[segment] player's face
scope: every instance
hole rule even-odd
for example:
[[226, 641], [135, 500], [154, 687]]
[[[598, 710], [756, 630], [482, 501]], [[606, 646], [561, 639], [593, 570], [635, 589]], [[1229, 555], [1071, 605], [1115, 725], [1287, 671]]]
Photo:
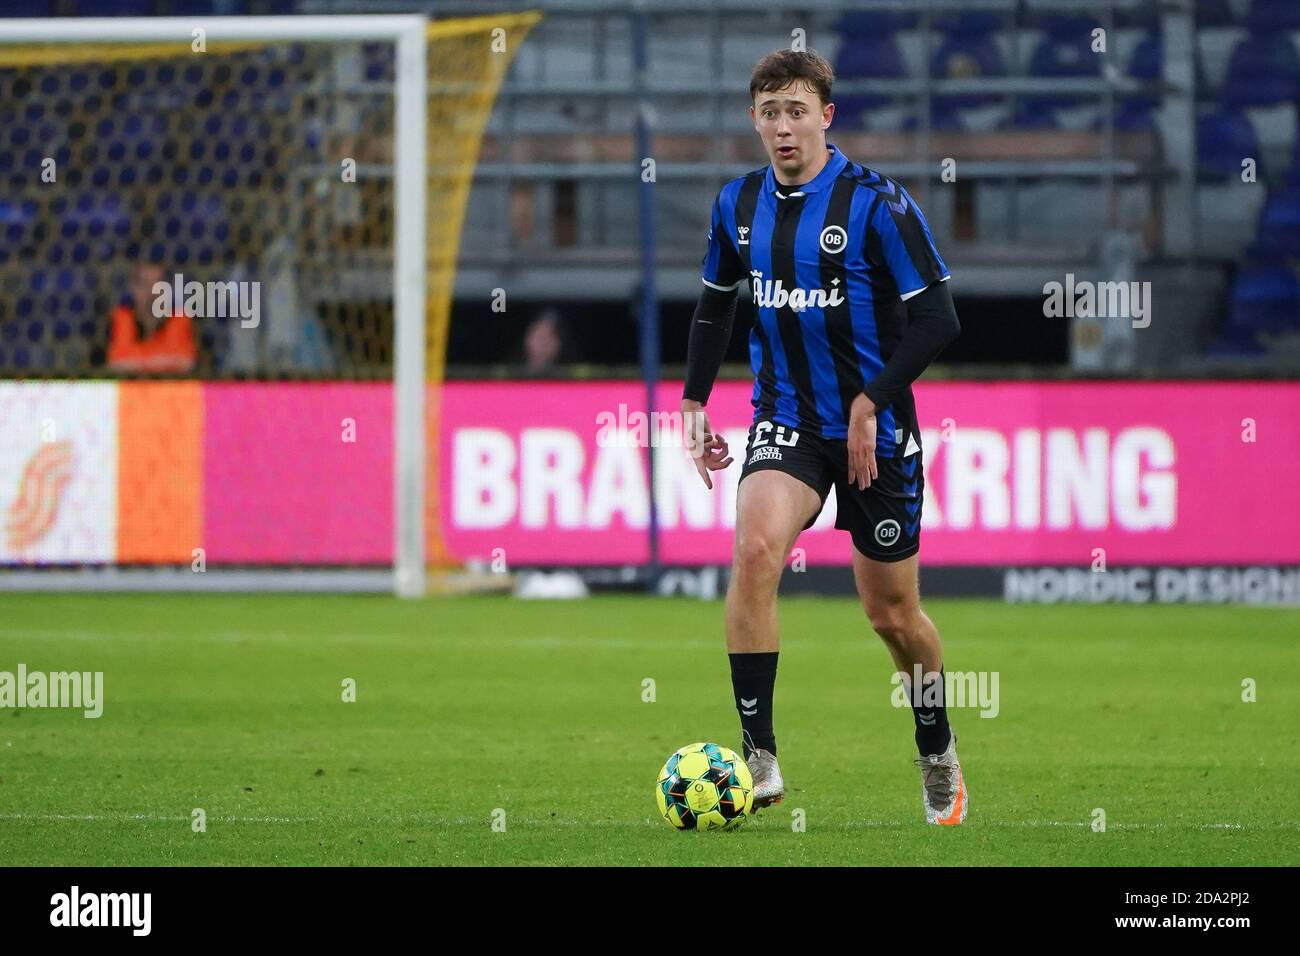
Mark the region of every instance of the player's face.
[[817, 93], [796, 81], [778, 90], [757, 93], [750, 113], [773, 167], [788, 181], [798, 182], [802, 171], [819, 162], [825, 150], [824, 131], [830, 124], [834, 109], [833, 104], [822, 105]]

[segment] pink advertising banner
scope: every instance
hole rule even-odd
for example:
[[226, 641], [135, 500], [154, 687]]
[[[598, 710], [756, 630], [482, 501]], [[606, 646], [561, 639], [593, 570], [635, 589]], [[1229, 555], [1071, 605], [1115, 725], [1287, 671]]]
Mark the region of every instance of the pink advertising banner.
[[262, 564], [390, 564], [393, 552], [393, 441], [391, 387], [388, 383], [209, 383], [203, 387], [203, 541], [208, 562]]
[[[921, 556], [926, 563], [952, 565], [1090, 564], [1102, 548], [1107, 564], [1300, 563], [1300, 385], [1291, 383], [937, 382], [917, 385], [926, 478]], [[751, 414], [750, 385], [719, 382], [709, 403], [711, 422], [729, 441], [735, 462], [706, 490], [682, 444], [676, 414], [681, 383], [665, 383], [659, 394], [660, 416], [644, 416], [644, 388], [637, 382], [555, 383], [458, 383], [448, 383], [443, 396], [440, 489], [443, 526], [451, 551], [463, 559], [503, 555], [509, 564], [631, 564], [645, 559], [649, 503], [645, 444], [656, 443], [656, 497], [663, 561], [693, 564], [729, 562], [739, 473]], [[810, 562], [848, 563], [852, 549], [847, 534], [834, 530], [834, 493], [816, 524], [797, 541]]]

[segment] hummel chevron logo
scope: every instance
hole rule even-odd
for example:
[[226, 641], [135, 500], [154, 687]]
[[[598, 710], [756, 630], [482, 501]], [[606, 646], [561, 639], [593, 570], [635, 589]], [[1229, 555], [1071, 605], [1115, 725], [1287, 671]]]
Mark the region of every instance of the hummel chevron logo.
[[936, 722], [935, 714], [931, 713], [928, 715], [918, 712], [918, 718], [921, 724], [925, 726], [934, 726]]
[[[891, 209], [898, 215], [905, 215], [909, 207], [908, 198], [896, 184], [890, 183], [885, 183], [889, 190], [886, 194], [883, 189], [881, 191]], [[898, 196], [897, 200], [889, 197]]]
[[[741, 698], [740, 701], [742, 708], [742, 714], [745, 716], [753, 716], [757, 714], [757, 699], [748, 699]], [[747, 710], [743, 708], [754, 708]]]

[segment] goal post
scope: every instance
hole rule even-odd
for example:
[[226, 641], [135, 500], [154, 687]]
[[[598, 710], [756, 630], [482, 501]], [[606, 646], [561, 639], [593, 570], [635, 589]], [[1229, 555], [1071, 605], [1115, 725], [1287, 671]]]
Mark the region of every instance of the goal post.
[[[0, 471], [0, 566], [8, 572], [36, 567], [117, 569], [123, 564], [188, 576], [205, 561], [240, 572], [241, 587], [294, 588], [294, 573], [389, 566], [392, 589], [401, 596], [424, 595], [428, 565], [450, 563], [439, 527], [437, 452], [441, 387], [459, 236], [484, 129], [509, 62], [540, 13], [432, 20], [417, 15], [0, 19], [0, 175], [11, 188], [0, 213], [0, 456], [15, 459]], [[188, 371], [124, 376], [115, 356], [123, 290], [143, 262], [177, 272], [177, 312], [183, 270], [211, 288], [249, 286], [269, 319], [191, 313], [187, 282], [184, 307], [196, 344]], [[142, 463], [127, 435], [163, 435], [199, 488], [158, 487], [169, 460]], [[323, 418], [338, 413], [339, 401], [358, 403], [371, 417], [348, 416], [330, 426], [356, 449], [320, 451]], [[159, 508], [176, 508], [139, 531], [140, 494], [156, 494]], [[314, 487], [303, 469], [340, 467], [337, 489]], [[267, 459], [249, 463], [251, 479], [228, 465], [241, 451]], [[283, 510], [301, 506], [303, 528], [288, 528]], [[365, 427], [392, 415], [386, 440]], [[100, 437], [109, 414], [120, 417], [111, 439]], [[147, 316], [134, 318], [141, 342], [149, 335]], [[165, 325], [173, 307], [154, 302], [155, 313]], [[374, 474], [390, 470], [388, 489], [373, 486]], [[286, 422], [304, 409], [321, 421]], [[355, 508], [352, 543], [344, 515]]]

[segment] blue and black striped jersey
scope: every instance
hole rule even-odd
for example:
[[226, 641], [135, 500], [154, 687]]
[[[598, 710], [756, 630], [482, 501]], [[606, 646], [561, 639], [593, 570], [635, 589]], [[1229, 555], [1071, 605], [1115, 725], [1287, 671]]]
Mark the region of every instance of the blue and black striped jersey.
[[[828, 438], [846, 439], [851, 401], [879, 374], [902, 337], [907, 323], [905, 300], [950, 276], [922, 212], [900, 184], [849, 160], [830, 143], [828, 162], [814, 179], [793, 192], [776, 181], [770, 164], [723, 185], [713, 206], [708, 249], [701, 266], [704, 284], [726, 292], [750, 281], [756, 312], [749, 345], [755, 382], [752, 399], [756, 415]], [[897, 457], [912, 454], [921, 448], [914, 398], [909, 387], [906, 396], [878, 411], [877, 457]]]

